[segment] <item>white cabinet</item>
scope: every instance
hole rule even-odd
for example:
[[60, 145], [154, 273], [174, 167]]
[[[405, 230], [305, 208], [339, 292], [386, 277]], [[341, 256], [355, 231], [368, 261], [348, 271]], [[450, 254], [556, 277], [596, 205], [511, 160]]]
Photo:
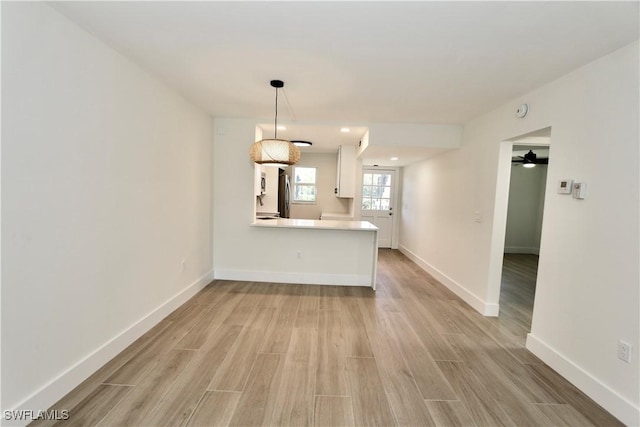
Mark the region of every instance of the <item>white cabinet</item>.
[[356, 147], [348, 145], [340, 145], [338, 152], [337, 174], [335, 195], [340, 198], [355, 198], [356, 164]]

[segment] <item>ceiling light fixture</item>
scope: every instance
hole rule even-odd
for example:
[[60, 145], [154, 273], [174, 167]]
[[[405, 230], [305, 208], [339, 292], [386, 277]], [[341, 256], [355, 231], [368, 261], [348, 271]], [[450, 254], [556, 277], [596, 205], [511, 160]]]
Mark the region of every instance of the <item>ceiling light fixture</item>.
[[396, 157], [391, 157], [390, 160], [392, 161], [396, 161], [400, 158]]
[[346, 133], [350, 132], [350, 128], [346, 127], [344, 127], [340, 129], [340, 132], [345, 133]]
[[303, 140], [292, 140], [291, 142], [296, 146], [301, 147], [305, 147], [312, 146], [312, 142]]
[[278, 127], [277, 122], [278, 108], [278, 89], [284, 87], [284, 82], [280, 80], [271, 80], [270, 85], [276, 89], [274, 129], [274, 139], [263, 139], [252, 144], [249, 150], [249, 154], [252, 161], [259, 164], [281, 166], [294, 165], [300, 158], [300, 152], [299, 148], [287, 140], [277, 138], [277, 133]]
[[278, 125], [277, 128], [279, 130], [285, 130], [287, 129], [286, 126], [282, 125]]
[[524, 158], [523, 167], [528, 168], [532, 168], [536, 166], [537, 155], [531, 150], [529, 150], [529, 152], [524, 155]]

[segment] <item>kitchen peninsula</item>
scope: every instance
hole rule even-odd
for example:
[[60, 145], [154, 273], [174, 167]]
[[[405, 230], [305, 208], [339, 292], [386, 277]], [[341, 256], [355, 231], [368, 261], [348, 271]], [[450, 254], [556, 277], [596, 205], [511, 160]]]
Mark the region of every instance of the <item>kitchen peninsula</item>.
[[337, 285], [350, 286], [369, 286], [375, 290], [375, 282], [377, 263], [377, 227], [366, 221], [315, 220], [278, 218], [278, 219], [257, 220], [250, 225], [266, 236], [280, 249], [264, 256], [273, 256], [285, 252], [292, 260], [288, 264], [288, 271], [280, 272], [285, 282], [295, 283]]

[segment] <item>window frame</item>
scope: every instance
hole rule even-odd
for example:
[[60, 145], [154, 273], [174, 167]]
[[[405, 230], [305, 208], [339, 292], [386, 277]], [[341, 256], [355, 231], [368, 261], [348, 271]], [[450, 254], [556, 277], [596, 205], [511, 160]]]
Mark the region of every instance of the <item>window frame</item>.
[[[318, 168], [311, 166], [293, 166], [292, 171], [292, 191], [291, 204], [300, 204], [313, 205], [317, 204], [318, 196]], [[296, 200], [296, 186], [307, 187], [312, 187], [315, 189], [314, 194], [314, 200]], [[296, 182], [296, 169], [314, 169], [314, 182]]]

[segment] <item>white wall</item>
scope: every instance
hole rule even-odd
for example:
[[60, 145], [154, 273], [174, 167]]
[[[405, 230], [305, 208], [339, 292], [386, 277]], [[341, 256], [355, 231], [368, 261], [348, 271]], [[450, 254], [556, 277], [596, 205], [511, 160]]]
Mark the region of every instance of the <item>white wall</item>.
[[43, 3], [2, 3], [2, 410], [18, 408], [44, 410], [206, 283], [212, 275], [211, 119], [159, 82]]
[[[317, 193], [317, 200], [315, 204], [309, 204], [291, 203], [291, 218], [312, 219], [319, 219], [323, 212], [349, 213], [349, 200], [336, 197], [334, 191], [336, 184], [337, 154], [319, 154], [303, 153], [300, 160], [295, 166], [308, 167], [316, 167]], [[292, 193], [294, 181], [293, 177], [292, 166], [287, 170], [291, 177]]]
[[369, 125], [369, 137], [363, 143], [358, 155], [370, 145], [375, 146], [425, 147], [442, 148], [456, 148], [460, 147], [462, 127], [458, 125], [423, 124], [407, 123], [373, 123]]
[[[401, 248], [482, 312], [497, 313], [500, 265], [490, 261], [501, 256], [504, 242], [504, 219], [494, 214], [494, 204], [506, 207], [506, 201], [496, 200], [496, 185], [501, 141], [551, 126], [552, 150], [547, 192], [533, 324], [526, 346], [628, 425], [639, 424], [640, 376], [638, 358], [630, 365], [616, 358], [617, 339], [623, 338], [638, 349], [640, 344], [639, 289], [639, 93], [638, 42], [604, 57], [468, 123], [465, 127], [462, 148], [445, 153], [433, 159], [405, 168], [401, 233]], [[588, 182], [590, 196], [582, 201], [555, 193], [555, 185], [562, 177]], [[529, 103], [530, 111], [525, 119], [514, 118], [515, 107], [524, 102]], [[480, 223], [473, 221], [476, 210], [483, 216]]]
[[511, 168], [511, 177], [510, 181], [505, 243], [505, 253], [539, 254], [547, 170], [547, 165], [538, 165], [532, 169], [513, 164]]

